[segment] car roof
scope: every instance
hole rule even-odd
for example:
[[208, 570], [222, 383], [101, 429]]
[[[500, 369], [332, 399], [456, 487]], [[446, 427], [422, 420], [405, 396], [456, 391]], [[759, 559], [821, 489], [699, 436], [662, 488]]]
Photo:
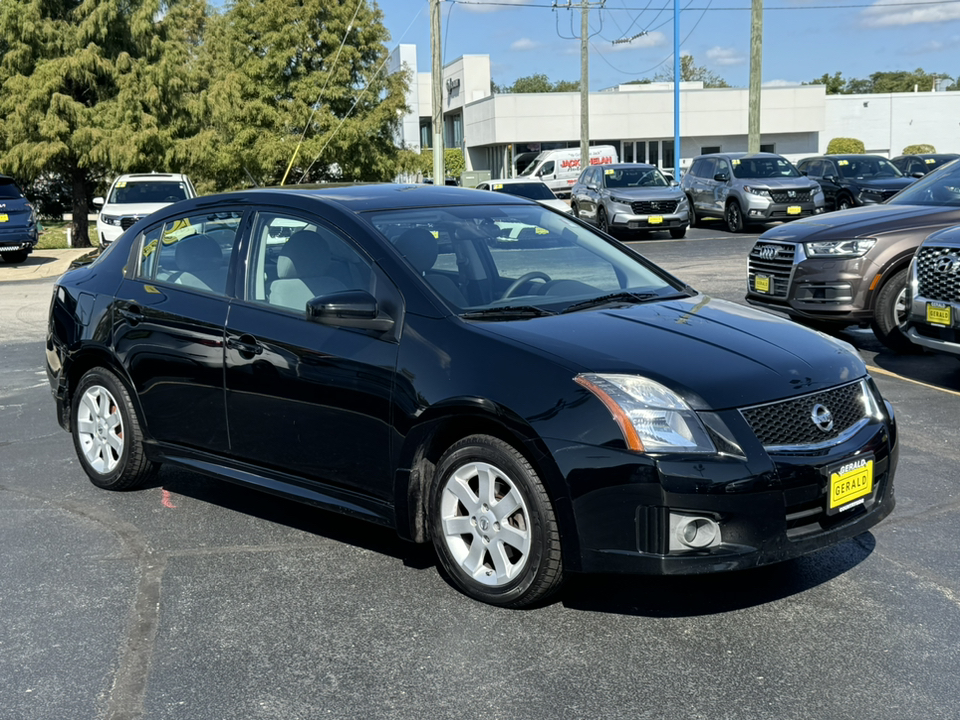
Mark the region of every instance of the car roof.
[[520, 184], [545, 184], [542, 180], [535, 178], [499, 178], [481, 182], [490, 183], [495, 183], [507, 185]]
[[161, 181], [173, 181], [182, 182], [186, 180], [187, 176], [179, 173], [154, 173], [133, 173], [120, 175], [114, 180], [114, 184], [119, 181], [133, 182], [150, 180]]
[[594, 165], [593, 167], [619, 169], [641, 168], [642, 169], [656, 169], [655, 165], [643, 163], [615, 163], [611, 164]]
[[825, 158], [836, 159], [850, 159], [873, 158], [886, 159], [882, 155], [870, 153], [840, 153], [836, 154], [826, 154], [805, 159]]
[[927, 159], [925, 158], [942, 159], [954, 158], [960, 157], [960, 154], [954, 153], [915, 153], [913, 154], [906, 154], [895, 157], [894, 159], [909, 158], [914, 158]]
[[728, 153], [711, 153], [702, 155], [698, 157], [722, 157], [730, 159], [742, 159], [747, 157], [766, 158], [782, 158], [782, 156], [776, 153], [759, 152], [755, 153], [743, 152], [730, 152]]
[[268, 203], [282, 197], [291, 198], [300, 198], [309, 202], [317, 201], [335, 203], [352, 212], [358, 213], [381, 210], [487, 205], [523, 204], [538, 206], [535, 202], [518, 196], [481, 190], [439, 185], [382, 183], [384, 184], [360, 184], [336, 186], [295, 185], [266, 188], [250, 188], [246, 190], [205, 196], [179, 203], [178, 208], [197, 207], [215, 203], [229, 202], [250, 203]]

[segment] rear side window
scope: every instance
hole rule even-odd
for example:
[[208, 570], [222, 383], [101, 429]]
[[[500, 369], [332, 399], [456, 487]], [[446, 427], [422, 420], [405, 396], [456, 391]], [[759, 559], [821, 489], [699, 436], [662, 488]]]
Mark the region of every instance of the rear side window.
[[18, 199], [23, 197], [23, 194], [13, 180], [8, 178], [6, 179], [0, 178], [0, 199]]

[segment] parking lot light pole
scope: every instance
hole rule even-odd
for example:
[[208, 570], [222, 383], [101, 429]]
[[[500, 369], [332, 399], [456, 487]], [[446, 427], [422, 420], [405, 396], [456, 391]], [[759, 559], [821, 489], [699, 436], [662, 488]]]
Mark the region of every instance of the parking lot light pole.
[[680, 181], [680, 88], [681, 78], [680, 43], [680, 13], [679, 0], [674, 0], [674, 180]]

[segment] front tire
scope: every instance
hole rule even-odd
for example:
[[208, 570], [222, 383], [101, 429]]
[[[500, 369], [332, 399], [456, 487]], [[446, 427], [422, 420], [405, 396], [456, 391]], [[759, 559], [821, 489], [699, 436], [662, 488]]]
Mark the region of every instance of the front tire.
[[917, 353], [922, 352], [921, 348], [911, 342], [901, 329], [906, 320], [906, 310], [905, 301], [908, 270], [903, 269], [892, 276], [881, 288], [878, 293], [874, 308], [874, 315], [872, 323], [872, 329], [878, 340], [888, 348], [899, 354]]
[[670, 228], [669, 231], [671, 238], [676, 239], [681, 239], [685, 237], [687, 230], [687, 226], [683, 226], [678, 228]]
[[687, 197], [689, 210], [689, 227], [693, 228], [698, 226], [698, 223], [700, 223], [700, 219], [697, 215], [696, 210], [692, 197], [688, 195]]
[[598, 228], [603, 232], [607, 234], [611, 234], [605, 209], [601, 206], [598, 211]]
[[535, 470], [521, 453], [507, 443], [491, 436], [473, 435], [458, 442], [446, 451], [439, 461], [431, 490], [429, 510], [431, 535], [440, 563], [454, 584], [470, 597], [497, 606], [519, 608], [541, 601], [557, 590], [563, 578], [559, 532], [551, 502]]
[[731, 200], [726, 206], [724, 216], [728, 231], [732, 233], [742, 233], [745, 227], [741, 208], [737, 200]]
[[115, 490], [131, 489], [142, 484], [157, 471], [158, 465], [148, 460], [143, 452], [143, 437], [129, 393], [116, 375], [104, 368], [93, 368], [83, 376], [74, 395], [71, 423], [74, 445], [81, 464], [93, 484], [104, 489]]
[[843, 194], [838, 198], [836, 205], [836, 210], [841, 211], [849, 209], [855, 206], [852, 199], [849, 195]]

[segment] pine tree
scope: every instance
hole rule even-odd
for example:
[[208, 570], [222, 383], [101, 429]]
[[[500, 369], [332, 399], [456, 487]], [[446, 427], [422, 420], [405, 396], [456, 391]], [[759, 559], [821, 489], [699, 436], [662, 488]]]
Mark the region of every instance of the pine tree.
[[47, 173], [68, 179], [73, 189], [74, 238], [81, 244], [87, 236], [89, 200], [96, 183], [108, 178], [109, 173], [148, 170], [167, 170], [175, 155], [175, 138], [190, 131], [189, 115], [183, 109], [188, 84], [186, 78], [190, 65], [189, 33], [196, 30], [204, 14], [203, 0], [4, 0], [0, 5], [0, 135], [0, 168], [27, 182]]

